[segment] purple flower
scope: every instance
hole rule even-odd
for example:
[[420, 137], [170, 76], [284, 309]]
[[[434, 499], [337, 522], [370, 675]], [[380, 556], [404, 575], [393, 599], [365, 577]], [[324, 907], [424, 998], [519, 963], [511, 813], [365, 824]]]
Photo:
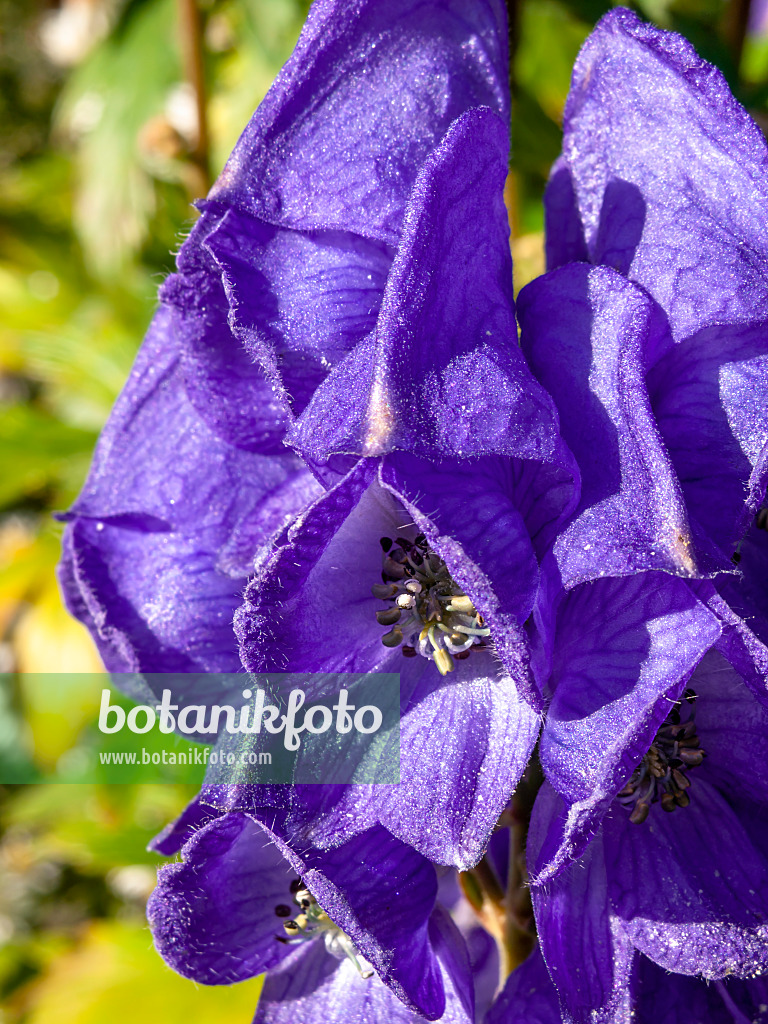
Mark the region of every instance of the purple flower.
[[[319, 845], [332, 846], [378, 823], [437, 862], [464, 866], [477, 860], [532, 751], [539, 725], [523, 624], [532, 610], [538, 587], [538, 561], [575, 499], [574, 471], [557, 433], [557, 419], [550, 399], [530, 375], [516, 346], [507, 221], [502, 199], [508, 135], [495, 113], [474, 109], [457, 119], [421, 169], [406, 212], [403, 234], [375, 331], [361, 340], [321, 384], [294, 429], [294, 439], [317, 464], [337, 455], [332, 471], [339, 481], [311, 505], [279, 539], [277, 551], [260, 568], [236, 617], [243, 667], [253, 671], [397, 671], [402, 673], [401, 787], [351, 788], [296, 803], [293, 821]], [[250, 794], [235, 791], [224, 800], [227, 808], [250, 807]], [[382, 460], [355, 458], [367, 452], [383, 453]], [[346, 462], [352, 466], [340, 480], [337, 470]]]
[[[600, 1020], [620, 1022], [635, 1018], [641, 1024], [652, 1021], [656, 1024], [678, 1024], [681, 1020], [700, 1021], [709, 1024], [764, 1024], [768, 1019], [768, 986], [764, 977], [743, 981], [736, 979], [708, 983], [687, 976], [667, 973], [641, 954], [637, 959], [630, 983], [628, 1003], [636, 1016], [628, 1017], [628, 1008], [621, 1009], [613, 1016]], [[485, 1019], [485, 1024], [561, 1024], [563, 1017], [556, 990], [549, 976], [540, 952], [537, 948], [526, 961], [510, 975], [503, 990]]]
[[659, 698], [640, 730], [629, 742], [617, 732], [613, 747], [604, 749], [602, 764], [590, 769], [604, 780], [602, 788], [581, 799], [559, 792], [546, 781], [536, 800], [528, 843], [534, 909], [542, 952], [569, 1022], [622, 1020], [632, 999], [630, 981], [638, 952], [669, 972], [712, 979], [745, 978], [764, 972], [768, 961], [768, 864], [765, 827], [768, 796], [768, 710], [719, 652], [709, 651], [689, 680]]
[[[564, 156], [553, 174], [548, 194], [548, 248], [552, 270], [522, 291], [519, 304], [523, 348], [534, 372], [557, 402], [562, 434], [577, 460], [581, 476], [581, 502], [544, 563], [542, 593], [555, 595], [537, 606], [539, 684], [550, 701], [539, 754], [548, 780], [576, 808], [614, 793], [618, 776], [630, 771], [663, 694], [681, 685], [710, 646], [718, 648], [762, 701], [768, 672], [767, 631], [758, 611], [765, 603], [759, 538], [741, 539], [765, 495], [767, 333], [738, 305], [749, 293], [750, 262], [739, 257], [741, 210], [727, 189], [716, 190], [706, 161], [733, 161], [734, 180], [746, 189], [745, 167], [765, 166], [764, 143], [715, 70], [697, 59], [686, 41], [640, 24], [633, 14], [619, 9], [604, 18], [580, 55], [566, 114]], [[731, 554], [741, 544], [744, 580], [739, 593], [732, 579]], [[605, 751], [630, 751], [608, 771]], [[691, 585], [682, 578], [713, 577]]]
[[[733, 664], [760, 700], [765, 698], [768, 652], [750, 627], [722, 598], [711, 581], [685, 582], [703, 572], [695, 539], [704, 535], [690, 528], [690, 515], [677, 477], [656, 425], [643, 372], [663, 334], [663, 315], [647, 294], [612, 270], [581, 263], [561, 268], [528, 286], [519, 298], [524, 348], [537, 375], [559, 403], [562, 432], [577, 459], [581, 475], [581, 502], [544, 563], [536, 609], [537, 651], [533, 669], [549, 706], [539, 752], [544, 770], [556, 789], [576, 802], [612, 791], [615, 779], [601, 775], [605, 750], [626, 743], [645, 728], [650, 711], [670, 688], [682, 683], [713, 644]], [[719, 564], [713, 554], [709, 561], [714, 570]]]
[[316, 2], [294, 53], [250, 123], [203, 207], [203, 214], [179, 254], [178, 272], [163, 285], [160, 307], [135, 366], [102, 437], [86, 487], [69, 513], [60, 578], [69, 609], [91, 629], [109, 669], [124, 671], [236, 671], [241, 668], [230, 624], [245, 582], [273, 537], [320, 489], [307, 469], [284, 446], [285, 431], [333, 366], [373, 329], [398, 242], [407, 201], [419, 169], [457, 116], [483, 104], [486, 116], [508, 118], [505, 11], [495, 0], [471, 5], [434, 0], [425, 4]]
[[243, 813], [217, 814], [195, 803], [154, 843], [159, 852], [172, 853], [183, 843], [182, 862], [162, 868], [147, 911], [158, 951], [177, 972], [205, 984], [227, 984], [267, 972], [255, 1020], [259, 1024], [346, 1019], [364, 1024], [385, 1020], [414, 1024], [424, 1016], [454, 1024], [471, 1024], [475, 1016], [467, 947], [446, 909], [438, 903], [438, 880], [432, 864], [377, 826], [334, 850], [320, 854], [310, 844], [285, 846], [279, 827], [272, 831]]
[[[503, 489], [513, 476], [500, 465], [497, 476], [419, 462], [419, 491], [428, 497], [431, 520], [411, 501], [400, 470], [414, 468], [412, 456], [360, 462], [334, 489], [323, 495], [293, 527], [287, 540], [250, 586], [236, 622], [245, 668], [256, 671], [384, 671], [401, 673], [400, 784], [395, 786], [301, 787], [289, 819], [298, 834], [309, 834], [318, 845], [329, 846], [378, 822], [434, 860], [463, 867], [476, 862], [534, 747], [540, 718], [524, 699], [527, 676], [525, 638], [514, 614], [527, 615], [528, 582], [509, 571], [527, 535], [522, 533], [521, 518]], [[452, 652], [437, 638], [418, 643], [430, 614], [424, 601], [441, 600], [466, 610], [444, 616], [454, 629], [469, 620], [484, 624], [458, 636], [481, 641], [462, 652], [458, 638]], [[398, 604], [373, 597], [372, 590], [395, 589], [406, 595], [408, 582], [419, 583], [416, 606], [401, 610], [398, 624], [389, 617]], [[499, 538], [493, 564], [481, 563], [489, 530]], [[250, 794], [233, 787], [225, 806], [249, 806]], [[450, 492], [462, 482], [462, 502], [450, 504]], [[497, 640], [495, 655], [485, 645], [487, 628]], [[438, 669], [444, 659], [452, 668], [446, 677]], [[391, 583], [382, 584], [382, 567]]]
[[[739, 564], [741, 581], [721, 580], [717, 587], [762, 638], [766, 638], [768, 544], [763, 508], [768, 480], [768, 238], [763, 211], [768, 197], [768, 151], [761, 131], [732, 97], [720, 73], [697, 56], [687, 40], [643, 24], [630, 12], [620, 9], [605, 16], [578, 57], [565, 117], [563, 156], [553, 172], [547, 196], [547, 243], [550, 274], [534, 283], [520, 301], [525, 347], [536, 373], [555, 398], [561, 414], [563, 434], [593, 485], [586, 484], [589, 519], [576, 522], [559, 541], [567, 574], [597, 575], [576, 552], [581, 535], [607, 510], [600, 552], [610, 544], [613, 572], [647, 566], [684, 575], [706, 575]], [[611, 377], [591, 361], [603, 359], [606, 336], [617, 349]], [[630, 426], [632, 451], [625, 448], [620, 427]], [[550, 324], [542, 321], [542, 310], [555, 311]], [[582, 260], [603, 267], [564, 266]]]
[[[506, 168], [506, 132], [490, 112], [472, 111], [458, 119], [422, 170], [406, 215], [403, 236], [374, 334], [359, 343], [319, 387], [297, 426], [309, 455], [317, 463], [343, 453], [351, 469], [295, 521], [248, 588], [235, 620], [243, 665], [251, 671], [385, 671], [401, 673], [401, 785], [295, 796], [290, 820], [297, 831], [328, 847], [377, 822], [436, 862], [464, 867], [476, 863], [533, 749], [539, 724], [524, 623], [532, 611], [539, 584], [538, 561], [575, 500], [572, 461], [561, 445], [552, 403], [529, 373], [516, 346], [506, 216], [500, 197]], [[249, 806], [249, 793], [229, 795], [226, 807]]]

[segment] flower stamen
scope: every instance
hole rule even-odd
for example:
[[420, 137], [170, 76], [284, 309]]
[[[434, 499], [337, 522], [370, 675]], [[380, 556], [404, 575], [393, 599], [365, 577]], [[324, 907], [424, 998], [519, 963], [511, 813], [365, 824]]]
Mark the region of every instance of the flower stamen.
[[[294, 904], [301, 911], [283, 924], [285, 936], [277, 936], [278, 941], [292, 945], [297, 945], [321, 936], [328, 951], [338, 959], [348, 958], [354, 965], [364, 980], [373, 976], [374, 972], [371, 966], [358, 951], [352, 941], [327, 915], [300, 879], [296, 879], [290, 884]], [[290, 916], [293, 910], [286, 904], [278, 904], [275, 908], [275, 915], [282, 918]]]
[[468, 657], [471, 649], [484, 649], [490, 632], [471, 600], [452, 578], [444, 562], [429, 547], [424, 535], [420, 535], [413, 541], [401, 537], [395, 542], [389, 537], [380, 538], [384, 554], [382, 577], [383, 582], [372, 587], [373, 596], [388, 603], [389, 607], [375, 613], [379, 624], [392, 627], [382, 638], [382, 643], [389, 648], [401, 646], [405, 657], [421, 656], [432, 660], [443, 676], [454, 669], [454, 661]]
[[651, 747], [617, 796], [618, 801], [630, 811], [630, 822], [640, 824], [647, 819], [652, 804], [658, 802], [664, 811], [671, 812], [690, 803], [688, 792], [691, 782], [686, 773], [703, 762], [706, 752], [701, 748], [694, 721], [696, 693], [688, 688], [679, 703], [675, 705], [658, 730]]

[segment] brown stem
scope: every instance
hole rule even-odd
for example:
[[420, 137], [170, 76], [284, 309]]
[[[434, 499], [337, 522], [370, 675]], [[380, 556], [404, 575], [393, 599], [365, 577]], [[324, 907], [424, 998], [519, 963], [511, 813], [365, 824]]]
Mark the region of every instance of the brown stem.
[[739, 73], [750, 13], [750, 0], [730, 0], [725, 15], [725, 34], [734, 62], [737, 75]]
[[524, 830], [524, 826], [513, 825], [510, 836], [511, 852], [509, 872], [509, 884], [505, 892], [495, 872], [487, 860], [483, 859], [473, 868], [459, 875], [460, 885], [481, 923], [496, 941], [499, 953], [500, 988], [510, 974], [527, 957], [533, 947], [534, 939], [530, 929], [531, 912], [528, 892], [516, 829]]
[[532, 950], [535, 941], [531, 929], [533, 915], [524, 852], [527, 829], [527, 822], [515, 821], [510, 828], [510, 853], [508, 871], [508, 884], [505, 899], [506, 918], [505, 943], [513, 967], [523, 962]]
[[500, 959], [500, 984], [502, 985], [516, 965], [510, 958], [506, 940], [507, 923], [503, 892], [497, 878], [487, 862], [483, 860], [471, 870], [459, 874], [459, 880], [463, 891], [483, 926], [496, 941]]
[[189, 156], [189, 161], [194, 170], [192, 177], [191, 188], [195, 196], [204, 195], [208, 192], [211, 183], [204, 59], [202, 20], [196, 0], [177, 0], [184, 76], [193, 89], [196, 103], [197, 125], [197, 138]]

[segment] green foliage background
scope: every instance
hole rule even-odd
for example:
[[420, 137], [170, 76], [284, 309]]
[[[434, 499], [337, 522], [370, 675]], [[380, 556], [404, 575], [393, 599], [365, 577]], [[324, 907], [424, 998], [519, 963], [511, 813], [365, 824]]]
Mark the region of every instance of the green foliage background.
[[[90, 695], [35, 693], [23, 673], [98, 671], [100, 666], [88, 636], [61, 608], [54, 577], [60, 531], [50, 512], [68, 507], [83, 481], [95, 439], [124, 380], [153, 310], [157, 285], [173, 267], [172, 255], [195, 219], [190, 200], [203, 189], [203, 164], [215, 174], [295, 42], [309, 4], [303, 0], [198, 0], [209, 142], [202, 154], [190, 126], [190, 68], [181, 47], [184, 0], [63, 0], [56, 6], [37, 0], [0, 0], [0, 659], [0, 766], [6, 779], [18, 764], [48, 766], [85, 735], [96, 714]], [[172, 974], [155, 955], [142, 914], [159, 858], [146, 852], [147, 841], [179, 811], [192, 792], [182, 786], [38, 786], [0, 786], [0, 1024], [99, 1024], [144, 1019], [173, 1024], [250, 1021], [260, 982], [207, 991]], [[560, 149], [560, 121], [575, 54], [594, 23], [611, 5], [593, 0], [513, 0], [513, 158], [507, 190], [517, 287], [543, 270], [541, 197], [549, 168]], [[684, 32], [726, 74], [736, 93], [762, 125], [767, 120], [768, 35], [743, 32], [749, 5], [742, 0], [647, 0], [634, 5], [648, 20]]]

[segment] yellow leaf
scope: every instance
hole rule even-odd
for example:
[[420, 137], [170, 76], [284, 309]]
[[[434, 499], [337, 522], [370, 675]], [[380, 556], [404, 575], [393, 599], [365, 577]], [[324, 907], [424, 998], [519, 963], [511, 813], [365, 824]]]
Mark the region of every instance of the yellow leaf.
[[57, 960], [44, 977], [24, 990], [24, 1003], [29, 1015], [24, 1024], [132, 1024], [136, 1021], [161, 1021], [165, 1024], [220, 1024], [248, 1024], [252, 1020], [262, 980], [255, 979], [232, 986], [202, 987], [173, 973], [154, 951], [147, 926], [113, 921], [93, 923], [77, 948]]

